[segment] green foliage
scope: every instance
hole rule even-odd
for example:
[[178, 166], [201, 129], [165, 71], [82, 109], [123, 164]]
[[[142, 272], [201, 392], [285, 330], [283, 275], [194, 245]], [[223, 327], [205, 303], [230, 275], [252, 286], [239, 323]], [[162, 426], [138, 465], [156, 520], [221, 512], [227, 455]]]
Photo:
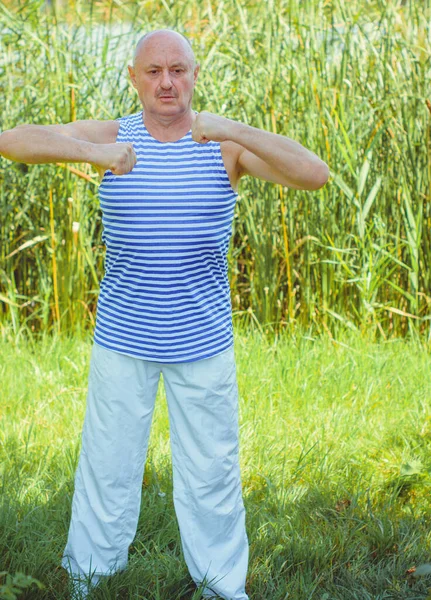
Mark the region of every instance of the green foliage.
[[[234, 0], [217, 3], [188, 0], [157, 2], [75, 0], [54, 3], [51, 11], [43, 0], [21, 0], [0, 5], [0, 92], [4, 101], [0, 125], [2, 130], [24, 123], [65, 123], [75, 119], [112, 119], [141, 109], [125, 69], [139, 35], [149, 30], [168, 26], [186, 34], [192, 41], [201, 67], [193, 105], [296, 140], [328, 163], [332, 178], [318, 191], [296, 190], [245, 177], [242, 181], [233, 226], [229, 262], [233, 312], [238, 320], [272, 333], [303, 326], [317, 332], [332, 331], [336, 325], [386, 339], [391, 336], [429, 332], [431, 293], [430, 113], [429, 86], [430, 39], [427, 34], [431, 13], [430, 2], [366, 1], [342, 2], [271, 0], [263, 12], [261, 2]], [[104, 247], [101, 243], [101, 216], [97, 198], [97, 178], [88, 165], [74, 165], [91, 182], [69, 169], [54, 165], [23, 165], [0, 160], [0, 324], [11, 323], [15, 332], [57, 329], [77, 332], [93, 327], [99, 281], [103, 274]], [[50, 189], [53, 195], [53, 216], [50, 220]], [[58, 285], [58, 299], [54, 294], [54, 278]]]
[[[250, 554], [247, 587], [250, 598], [280, 600], [288, 598], [346, 600], [382, 599], [405, 600], [425, 599], [429, 589], [431, 489], [430, 353], [416, 342], [399, 339], [376, 344], [351, 331], [336, 338], [281, 335], [271, 342], [258, 332], [241, 331], [236, 328], [235, 351], [239, 388], [240, 460]], [[0, 427], [0, 552], [3, 570], [31, 572], [45, 583], [47, 590], [33, 589], [21, 598], [67, 600], [67, 578], [60, 564], [67, 537], [75, 473], [78, 461], [84, 419], [91, 340], [45, 335], [41, 340], [17, 338], [10, 329], [0, 337], [1, 416]], [[161, 383], [158, 390], [143, 481], [141, 513], [135, 538], [129, 550], [129, 568], [106, 582], [95, 598], [139, 598], [150, 600], [198, 600], [202, 597], [192, 582], [184, 562], [174, 508], [168, 413], [165, 390]]]
[[43, 589], [46, 587], [39, 581], [32, 577], [19, 572], [12, 576], [5, 571], [0, 571], [0, 579], [6, 576], [6, 581], [4, 584], [0, 584], [0, 600], [16, 600], [19, 596], [16, 594], [21, 594], [23, 590], [35, 584], [39, 589]]

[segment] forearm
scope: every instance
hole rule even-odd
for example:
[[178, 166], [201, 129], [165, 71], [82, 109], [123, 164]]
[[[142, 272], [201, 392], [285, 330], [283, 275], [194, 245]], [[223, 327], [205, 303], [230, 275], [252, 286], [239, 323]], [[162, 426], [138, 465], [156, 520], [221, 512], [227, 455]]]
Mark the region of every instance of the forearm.
[[30, 164], [39, 164], [59, 162], [90, 162], [92, 157], [94, 144], [51, 131], [43, 126], [35, 125], [17, 126], [0, 134], [0, 155], [10, 160]]
[[301, 172], [306, 179], [310, 171], [310, 167], [318, 169], [329, 174], [328, 165], [315, 154], [307, 149], [299, 143], [291, 139], [286, 136], [258, 129], [248, 125], [238, 122], [232, 121], [232, 125], [229, 139], [239, 144], [263, 160], [272, 167], [285, 174], [287, 178], [292, 180], [301, 179]]

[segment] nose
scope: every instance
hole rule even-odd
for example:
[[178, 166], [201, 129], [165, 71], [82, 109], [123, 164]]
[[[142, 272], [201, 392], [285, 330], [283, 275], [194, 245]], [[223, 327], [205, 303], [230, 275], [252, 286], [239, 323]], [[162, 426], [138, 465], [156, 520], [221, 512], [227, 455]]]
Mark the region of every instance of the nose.
[[169, 73], [169, 70], [165, 69], [167, 70], [163, 70], [162, 74], [161, 87], [164, 89], [170, 89], [172, 86], [172, 84]]

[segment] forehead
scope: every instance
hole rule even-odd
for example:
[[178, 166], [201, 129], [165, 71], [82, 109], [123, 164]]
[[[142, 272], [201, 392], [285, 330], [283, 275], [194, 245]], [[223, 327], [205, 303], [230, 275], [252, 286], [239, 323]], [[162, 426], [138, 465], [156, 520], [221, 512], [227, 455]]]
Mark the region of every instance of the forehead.
[[140, 63], [145, 66], [153, 65], [154, 66], [174, 66], [180, 64], [185, 67], [193, 62], [193, 56], [192, 51], [185, 40], [172, 35], [160, 34], [154, 34], [143, 41], [142, 45], [139, 47], [136, 59]]

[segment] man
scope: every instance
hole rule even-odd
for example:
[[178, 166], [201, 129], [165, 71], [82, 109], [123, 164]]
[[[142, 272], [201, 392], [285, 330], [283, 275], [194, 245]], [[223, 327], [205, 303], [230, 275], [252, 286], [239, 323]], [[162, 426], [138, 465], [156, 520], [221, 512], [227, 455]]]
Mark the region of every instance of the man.
[[144, 110], [113, 121], [84, 120], [61, 125], [21, 125], [0, 135], [0, 154], [12, 160], [29, 163], [89, 162], [103, 178], [99, 189], [104, 229], [102, 238], [106, 245], [106, 267], [99, 297], [80, 458], [77, 468], [69, 534], [61, 564], [80, 585], [73, 587], [73, 597], [87, 597], [87, 583], [95, 585], [102, 576], [126, 569], [128, 548], [135, 536], [140, 508], [142, 480], [155, 397], [162, 372], [168, 404], [173, 468], [174, 502], [185, 560], [194, 582], [203, 586], [204, 597], [246, 600], [245, 584], [248, 560], [248, 546], [239, 467], [238, 396], [226, 259], [239, 179], [246, 174], [296, 189], [317, 190], [328, 181], [328, 165], [297, 142], [205, 111], [198, 114], [192, 110], [192, 98], [200, 67], [186, 38], [177, 32], [164, 29], [151, 32], [139, 40], [129, 73]]

